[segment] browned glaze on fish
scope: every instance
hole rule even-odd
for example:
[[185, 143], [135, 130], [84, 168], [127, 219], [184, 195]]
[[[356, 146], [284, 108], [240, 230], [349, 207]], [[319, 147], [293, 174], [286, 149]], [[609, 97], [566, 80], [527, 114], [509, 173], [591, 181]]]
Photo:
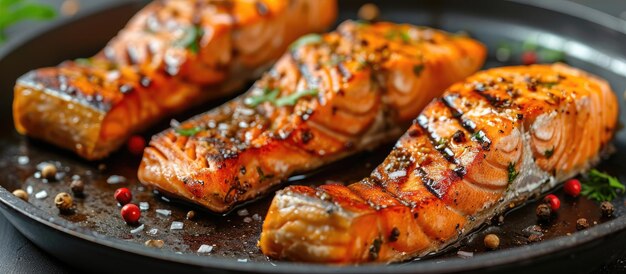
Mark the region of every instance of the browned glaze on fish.
[[424, 255], [439, 250], [467, 234], [490, 217], [502, 211], [512, 203], [519, 203], [588, 168], [598, 161], [599, 155], [607, 145], [615, 131], [618, 109], [616, 97], [605, 81], [565, 65], [557, 64], [499, 68], [481, 72], [449, 88], [440, 99], [436, 99], [424, 109], [381, 165], [376, 168], [369, 177], [350, 185], [324, 185], [319, 187], [291, 186], [277, 193], [268, 212], [259, 244], [264, 254], [271, 257], [299, 261], [334, 263], [391, 262]]
[[451, 35], [434, 29], [381, 22], [374, 24], [347, 22], [342, 24], [337, 31], [322, 35], [303, 36], [278, 63], [244, 95], [216, 109], [191, 119], [154, 137], [145, 152], [138, 175], [141, 182], [205, 207], [215, 212], [226, 212], [237, 204], [257, 197], [293, 174], [308, 171], [346, 156], [397, 138], [419, 111], [434, 97], [439, 95], [446, 87], [478, 70], [485, 59], [485, 48], [479, 43], [466, 37]]
[[333, 23], [336, 13], [335, 0], [164, 0], [151, 3], [137, 14], [119, 34], [102, 51], [92, 58], [64, 62], [59, 66], [35, 70], [21, 77], [15, 86], [14, 117], [16, 128], [20, 133], [44, 140], [73, 151], [87, 159], [98, 159], [106, 156], [122, 144], [129, 135], [149, 126], [159, 119], [212, 98], [216, 98], [234, 91], [276, 60], [293, 40], [306, 33], [321, 31]]

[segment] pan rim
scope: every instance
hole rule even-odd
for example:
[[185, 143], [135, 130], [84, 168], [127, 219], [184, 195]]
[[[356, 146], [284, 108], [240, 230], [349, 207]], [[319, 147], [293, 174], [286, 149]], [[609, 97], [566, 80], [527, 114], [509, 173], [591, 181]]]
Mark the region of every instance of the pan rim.
[[[258, 272], [263, 273], [307, 273], [311, 272], [332, 273], [383, 273], [387, 272], [406, 273], [452, 272], [462, 270], [475, 270], [493, 266], [504, 265], [519, 261], [531, 259], [584, 244], [620, 231], [626, 228], [626, 216], [619, 217], [581, 232], [574, 233], [570, 236], [564, 236], [531, 245], [516, 247], [487, 253], [479, 254], [468, 260], [460, 258], [447, 259], [445, 264], [439, 264], [434, 260], [428, 260], [413, 264], [380, 265], [370, 264], [355, 266], [343, 266], [312, 264], [289, 262], [281, 262], [276, 266], [266, 264], [248, 263], [244, 264], [225, 258], [203, 257], [184, 255], [147, 248], [138, 244], [126, 242], [119, 239], [99, 234], [60, 218], [50, 219], [51, 215], [29, 203], [24, 202], [13, 195], [4, 187], [0, 186], [0, 200], [6, 208], [24, 216], [43, 225], [66, 234], [79, 240], [153, 259], [194, 266], [234, 271]], [[602, 13], [603, 17], [599, 17], [598, 11], [586, 7], [561, 0], [553, 1], [525, 0], [507, 0], [520, 4], [548, 10], [591, 22], [626, 35], [626, 21], [613, 16]], [[29, 35], [23, 35], [7, 42], [0, 51], [0, 60], [24, 44], [46, 32], [83, 19], [106, 10], [131, 5], [137, 5], [136, 0], [127, 2], [107, 3], [99, 8], [75, 17], [61, 19]]]

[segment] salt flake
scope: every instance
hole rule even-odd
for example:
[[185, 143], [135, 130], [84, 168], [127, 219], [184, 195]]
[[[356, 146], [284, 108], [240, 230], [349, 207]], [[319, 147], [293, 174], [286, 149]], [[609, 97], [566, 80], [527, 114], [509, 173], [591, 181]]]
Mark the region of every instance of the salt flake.
[[202, 244], [204, 245], [201, 245], [197, 251], [197, 253], [209, 253], [213, 250], [213, 246], [209, 245]]
[[185, 225], [181, 222], [176, 221], [172, 222], [172, 223], [170, 227], [170, 230], [182, 230], [184, 226]]
[[145, 227], [143, 223], [141, 226], [140, 224], [140, 226], [136, 228], [131, 230], [131, 232], [130, 230], [131, 234], [135, 234], [144, 230]]
[[149, 203], [147, 202], [140, 202], [139, 205], [140, 210], [143, 211], [147, 211], [149, 208]]
[[35, 194], [35, 198], [40, 199], [44, 199], [48, 197], [48, 195], [46, 191], [44, 190], [41, 191]]

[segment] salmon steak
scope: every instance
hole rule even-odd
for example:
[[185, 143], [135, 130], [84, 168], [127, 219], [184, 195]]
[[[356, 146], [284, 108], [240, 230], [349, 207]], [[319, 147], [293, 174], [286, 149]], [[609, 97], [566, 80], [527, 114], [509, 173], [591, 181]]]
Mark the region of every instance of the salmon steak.
[[64, 62], [58, 66], [39, 69], [29, 72], [18, 79], [14, 90], [13, 113], [16, 130], [20, 133], [43, 140], [72, 151], [89, 161], [105, 157], [122, 145], [129, 136], [153, 124], [158, 120], [211, 99], [222, 97], [239, 89], [247, 81], [259, 76], [277, 60], [291, 43], [303, 34], [322, 31], [333, 23], [336, 15], [336, 0], [331, 0], [163, 0], [152, 2], [134, 16], [123, 30], [95, 57]]
[[605, 153], [616, 128], [618, 109], [616, 96], [605, 81], [563, 64], [495, 68], [480, 72], [448, 88], [441, 97], [432, 101], [417, 117], [407, 132], [401, 137], [385, 160], [365, 179], [348, 185], [328, 184], [316, 187], [290, 186], [276, 193], [265, 219], [259, 245], [263, 253], [269, 257], [297, 261], [345, 264], [373, 262], [394, 262], [422, 256], [438, 251], [463, 237], [491, 218], [513, 205], [517, 205], [590, 168]]
[[247, 93], [215, 109], [184, 122], [153, 137], [145, 151], [138, 173], [140, 182], [156, 187], [164, 193], [190, 201], [218, 213], [226, 212], [238, 204], [258, 197], [292, 175], [309, 171], [347, 156], [398, 138], [424, 106], [448, 86], [476, 72], [484, 62], [486, 51], [483, 45], [470, 38], [428, 28], [382, 22], [366, 23], [346, 21], [335, 31], [322, 35], [306, 35], [297, 40], [270, 71], [255, 83]]

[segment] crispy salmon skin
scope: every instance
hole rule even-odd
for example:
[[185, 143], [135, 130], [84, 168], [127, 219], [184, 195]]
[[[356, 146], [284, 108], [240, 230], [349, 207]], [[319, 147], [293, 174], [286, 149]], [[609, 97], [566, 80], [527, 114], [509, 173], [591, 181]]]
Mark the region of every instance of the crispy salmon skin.
[[264, 223], [259, 245], [263, 253], [273, 258], [324, 263], [394, 262], [425, 255], [437, 251], [461, 238], [489, 218], [501, 212], [512, 203], [522, 203], [530, 196], [554, 187], [557, 183], [584, 171], [597, 161], [615, 131], [618, 109], [616, 97], [606, 82], [565, 64], [497, 68], [478, 73], [450, 87], [442, 97], [431, 102], [414, 121], [410, 129], [403, 135], [387, 158], [372, 173], [370, 177], [349, 185], [291, 186], [279, 191], [274, 198]]
[[279, 58], [290, 43], [305, 33], [322, 31], [334, 22], [336, 13], [335, 0], [221, 0], [162, 0], [153, 2], [139, 12], [118, 35], [102, 51], [92, 58], [64, 62], [58, 66], [31, 71], [17, 80], [13, 105], [14, 120], [17, 131], [73, 151], [85, 158], [91, 160], [103, 158], [120, 146], [130, 135], [151, 125], [157, 120], [207, 100], [223, 96], [236, 90], [247, 80], [257, 76]]
[[154, 186], [164, 192], [193, 202], [215, 212], [225, 212], [240, 203], [257, 197], [295, 173], [306, 172], [346, 156], [397, 138], [408, 126], [412, 118], [434, 97], [439, 95], [446, 87], [478, 70], [485, 59], [485, 49], [483, 45], [467, 37], [456, 36], [432, 29], [384, 22], [366, 24], [346, 21], [336, 31], [322, 35], [308, 35], [297, 40], [271, 70], [265, 75], [244, 95], [219, 107], [154, 136], [145, 152], [138, 174], [141, 183]]

